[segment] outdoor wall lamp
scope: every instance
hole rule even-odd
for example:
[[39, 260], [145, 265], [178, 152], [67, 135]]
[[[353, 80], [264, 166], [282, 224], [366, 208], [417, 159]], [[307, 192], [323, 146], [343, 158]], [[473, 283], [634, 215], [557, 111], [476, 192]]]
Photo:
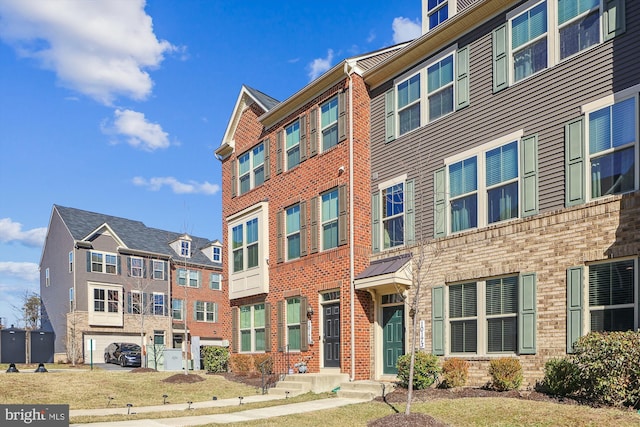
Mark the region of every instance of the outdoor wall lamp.
[[313, 316], [314, 312], [313, 307], [309, 306], [307, 306], [307, 316], [309, 317]]

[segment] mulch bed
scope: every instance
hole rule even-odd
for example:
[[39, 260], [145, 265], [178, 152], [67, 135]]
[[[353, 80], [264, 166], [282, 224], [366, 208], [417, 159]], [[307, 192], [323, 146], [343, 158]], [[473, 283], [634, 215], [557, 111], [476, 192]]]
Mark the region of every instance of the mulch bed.
[[168, 383], [194, 383], [198, 382], [205, 381], [205, 379], [199, 375], [194, 374], [190, 374], [186, 375], [184, 373], [180, 373], [166, 378], [161, 381]]

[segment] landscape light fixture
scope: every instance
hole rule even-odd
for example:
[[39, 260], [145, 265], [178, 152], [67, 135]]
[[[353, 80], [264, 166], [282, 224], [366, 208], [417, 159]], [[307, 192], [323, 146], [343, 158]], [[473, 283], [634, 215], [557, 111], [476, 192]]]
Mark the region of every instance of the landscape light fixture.
[[218, 400], [217, 399], [217, 396], [213, 396], [212, 399], [214, 401]]
[[186, 402], [188, 403], [188, 408], [186, 409], [190, 410], [192, 409], [191, 406], [193, 402], [191, 401]]
[[49, 371], [45, 368], [44, 363], [39, 363], [39, 364], [35, 371], [33, 372], [40, 373], [45, 373]]
[[163, 405], [167, 403], [166, 400], [168, 397], [168, 395], [167, 394], [163, 394]]
[[108, 396], [108, 402], [107, 407], [109, 407], [111, 403], [111, 401], [115, 398], [111, 396]]
[[130, 403], [127, 403], [126, 405], [128, 409], [127, 414], [128, 415], [132, 414], [131, 413], [130, 410], [131, 412], [131, 407], [134, 405]]
[[16, 373], [20, 371], [16, 368], [16, 367], [15, 363], [10, 363], [10, 364], [7, 370], [6, 369], [6, 373]]
[[289, 391], [285, 391], [285, 399], [288, 399], [290, 391], [289, 393]]
[[243, 396], [239, 396], [239, 405], [242, 405]]

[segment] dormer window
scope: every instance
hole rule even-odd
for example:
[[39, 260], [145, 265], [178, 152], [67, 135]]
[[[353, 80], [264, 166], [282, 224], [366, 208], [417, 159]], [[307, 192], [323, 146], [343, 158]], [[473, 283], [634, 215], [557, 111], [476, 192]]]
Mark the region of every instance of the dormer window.
[[213, 261], [216, 262], [221, 262], [222, 258], [222, 254], [221, 250], [222, 248], [218, 246], [215, 246], [211, 249], [213, 249]]
[[190, 242], [186, 240], [182, 240], [180, 243], [180, 255], [184, 257], [190, 257]]

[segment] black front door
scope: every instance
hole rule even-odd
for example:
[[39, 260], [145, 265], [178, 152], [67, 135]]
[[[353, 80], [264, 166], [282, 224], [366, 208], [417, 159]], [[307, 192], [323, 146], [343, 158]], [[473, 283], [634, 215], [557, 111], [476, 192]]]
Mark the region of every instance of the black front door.
[[324, 350], [324, 367], [340, 367], [340, 307], [339, 303], [334, 303], [323, 306], [324, 316], [324, 336], [323, 340]]

